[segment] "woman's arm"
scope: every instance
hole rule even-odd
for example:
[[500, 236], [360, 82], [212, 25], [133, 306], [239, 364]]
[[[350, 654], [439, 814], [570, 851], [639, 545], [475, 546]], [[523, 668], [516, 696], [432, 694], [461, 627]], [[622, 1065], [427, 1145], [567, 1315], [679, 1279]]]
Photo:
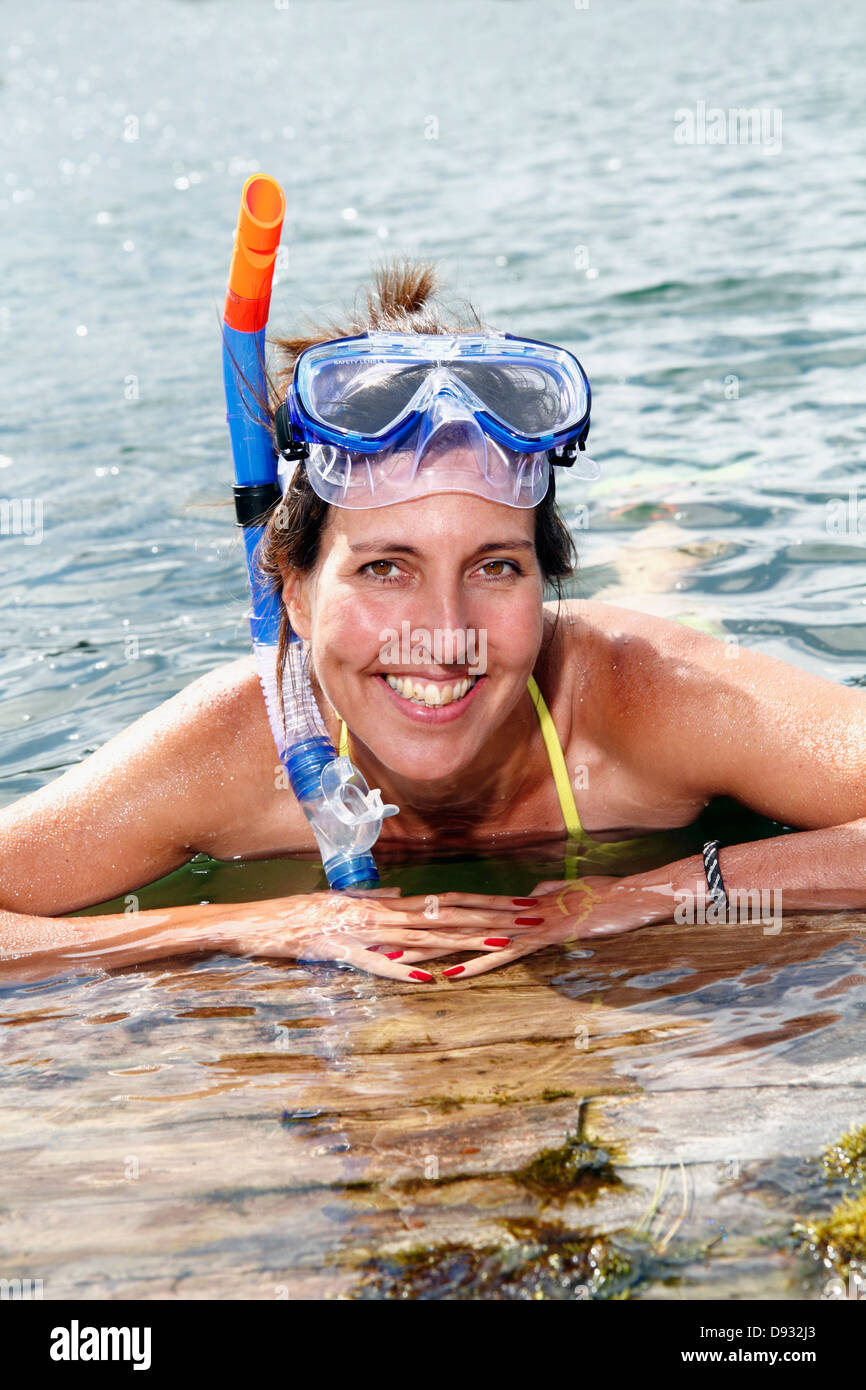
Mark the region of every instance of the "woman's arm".
[[122, 895], [170, 872], [201, 850], [225, 856], [260, 850], [262, 833], [281, 844], [310, 846], [313, 838], [295, 798], [275, 784], [276, 755], [254, 665], [247, 658], [202, 677], [52, 783], [0, 812], [0, 977], [29, 980], [75, 967], [112, 968], [195, 951], [348, 963], [371, 973], [405, 981], [430, 981], [430, 973], [412, 969], [416, 961], [464, 950], [491, 952], [511, 939], [514, 910], [507, 899], [491, 899], [480, 907], [456, 906], [430, 920], [427, 896], [400, 899], [398, 890], [384, 889], [362, 895], [317, 893], [252, 903], [188, 905], [119, 914], [72, 918], [60, 915]]
[[109, 969], [195, 952], [341, 962], [374, 974], [404, 981], [431, 982], [430, 972], [413, 969], [416, 962], [462, 951], [493, 952], [510, 943], [515, 908], [509, 899], [492, 899], [439, 908], [433, 921], [429, 919], [429, 895], [400, 899], [398, 889], [384, 889], [365, 894], [319, 892], [253, 903], [186, 905], [114, 915], [55, 917], [0, 911], [0, 981], [28, 981], [74, 968]]
[[[866, 909], [866, 817], [842, 825], [722, 847], [717, 854], [729, 905], [729, 921], [763, 921], [772, 917], [772, 926], [765, 922], [765, 934], [778, 934], [783, 913]], [[613, 897], [649, 909], [654, 902], [666, 921], [724, 923], [724, 912], [716, 913], [709, 900], [702, 855], [695, 855], [660, 868], [619, 880]], [[605, 928], [600, 926], [591, 934], [604, 934]]]
[[258, 680], [248, 659], [208, 672], [53, 781], [0, 811], [0, 909], [50, 916], [107, 901], [152, 882], [179, 867], [196, 853], [220, 845], [255, 820], [275, 794], [271, 767], [278, 759], [263, 752], [267, 721]]
[[[656, 869], [619, 879], [600, 875], [539, 883], [523, 904], [512, 943], [494, 954], [480, 956], [443, 972], [446, 976], [464, 979], [486, 973], [550, 945], [573, 940], [611, 937], [647, 926], [671, 923], [724, 928], [735, 923], [760, 925], [764, 936], [781, 933], [784, 914], [866, 908], [866, 817], [845, 825], [725, 847], [718, 854], [729, 907], [716, 907], [709, 897], [702, 855], [695, 855]], [[452, 892], [439, 898], [448, 907], [486, 900]]]
[[117, 967], [189, 952], [219, 950], [215, 937], [209, 934], [206, 907], [185, 905], [163, 909], [75, 918], [38, 916], [27, 913], [0, 911], [0, 979], [18, 981], [36, 978], [88, 964], [96, 968]]

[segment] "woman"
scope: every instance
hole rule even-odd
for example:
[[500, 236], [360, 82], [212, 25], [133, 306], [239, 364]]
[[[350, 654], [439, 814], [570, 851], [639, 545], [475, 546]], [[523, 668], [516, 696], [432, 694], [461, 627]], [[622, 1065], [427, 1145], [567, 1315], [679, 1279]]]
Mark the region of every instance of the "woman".
[[[66, 918], [62, 914], [108, 900], [167, 874], [201, 851], [220, 859], [300, 854], [316, 848], [310, 826], [276, 772], [273, 740], [251, 656], [199, 679], [56, 780], [0, 813], [0, 944], [8, 974], [21, 979], [73, 964], [118, 965], [196, 950], [341, 961], [390, 979], [433, 981], [419, 963], [462, 952], [471, 958], [442, 972], [451, 979], [476, 976], [553, 943], [670, 921], [683, 901], [708, 920], [726, 920], [724, 894], [782, 891], [785, 911], [866, 906], [866, 696], [751, 650], [740, 650], [679, 624], [598, 602], [543, 602], [544, 590], [572, 572], [572, 544], [553, 500], [553, 467], [537, 454], [519, 502], [497, 489], [524, 467], [465, 407], [499, 379], [464, 375], [472, 391], [458, 395], [418, 367], [430, 400], [415, 437], [389, 460], [411, 458], [410, 484], [374, 459], [365, 475], [373, 492], [360, 506], [328, 489], [337, 452], [310, 446], [283, 416], [286, 495], [269, 520], [261, 569], [281, 591], [286, 621], [307, 644], [314, 692], [328, 734], [400, 813], [384, 821], [379, 845], [409, 858], [418, 848], [490, 851], [581, 833], [609, 840], [688, 825], [714, 796], [725, 795], [802, 833], [707, 851], [644, 874], [541, 883], [527, 899], [453, 893], [397, 900], [397, 891], [304, 894], [263, 903], [177, 907], [128, 915]], [[363, 317], [281, 343], [280, 400], [287, 393], [298, 357], [317, 345], [372, 332], [408, 335], [482, 335], [483, 323], [450, 315], [436, 302], [430, 268], [410, 265], [381, 272]], [[353, 387], [336, 384], [340, 410], [353, 415]], [[442, 633], [463, 634], [464, 650], [436, 648]], [[363, 375], [362, 406], [377, 405], [376, 383]], [[581, 768], [579, 809], [566, 770]], [[430, 638], [406, 650], [405, 632]]]

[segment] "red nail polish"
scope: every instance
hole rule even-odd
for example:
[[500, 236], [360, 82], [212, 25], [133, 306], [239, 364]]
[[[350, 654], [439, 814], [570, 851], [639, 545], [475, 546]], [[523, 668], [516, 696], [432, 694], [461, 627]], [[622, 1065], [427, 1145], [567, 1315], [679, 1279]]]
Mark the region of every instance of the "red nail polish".
[[534, 898], [516, 898], [511, 901], [514, 907], [529, 907], [537, 905], [540, 899]]
[[405, 953], [401, 950], [385, 953], [387, 958], [393, 960], [400, 957]]
[[413, 970], [409, 972], [409, 978], [425, 982], [430, 982], [433, 978], [432, 974], [419, 970]]
[[463, 965], [458, 965], [443, 971], [443, 975], [449, 977], [455, 976], [463, 972], [466, 967]]
[[543, 924], [543, 917], [517, 917], [513, 920], [515, 925], [522, 925], [533, 926]]
[[510, 938], [497, 938], [488, 938], [484, 940], [484, 945], [491, 946], [505, 946], [512, 943]]

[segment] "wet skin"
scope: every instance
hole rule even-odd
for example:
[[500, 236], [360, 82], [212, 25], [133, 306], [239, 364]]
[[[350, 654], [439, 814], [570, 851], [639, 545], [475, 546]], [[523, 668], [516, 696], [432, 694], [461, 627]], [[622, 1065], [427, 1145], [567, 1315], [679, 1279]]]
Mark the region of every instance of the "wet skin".
[[[587, 833], [613, 839], [689, 824], [714, 795], [726, 794], [784, 824], [801, 828], [843, 827], [866, 814], [866, 696], [754, 651], [738, 651], [685, 625], [597, 602], [546, 605], [534, 544], [534, 514], [475, 497], [445, 494], [369, 511], [330, 510], [315, 571], [305, 576], [284, 572], [283, 596], [294, 629], [310, 643], [318, 704], [331, 738], [339, 739], [338, 709], [348, 723], [353, 761], [401, 814], [384, 822], [379, 848], [403, 853], [458, 846], [478, 852], [562, 837], [561, 811], [526, 681], [534, 671], [552, 714], [570, 770], [582, 768], [577, 805]], [[484, 953], [459, 969], [463, 979], [554, 942], [671, 920], [674, 870], [693, 884], [703, 871], [699, 858], [643, 875], [538, 885], [529, 904], [491, 895], [439, 894], [432, 918], [427, 897], [394, 901], [395, 894], [314, 894], [261, 903], [171, 909], [118, 921], [109, 917], [62, 919], [58, 915], [126, 893], [173, 870], [201, 850], [221, 859], [302, 853], [316, 845], [298, 805], [280, 783], [273, 742], [251, 657], [201, 678], [53, 782], [0, 812], [0, 956], [52, 960], [111, 958], [115, 964], [191, 948], [339, 960], [394, 978], [418, 980], [417, 961], [468, 950]], [[468, 666], [384, 660], [383, 639], [407, 622], [414, 629], [485, 632], [487, 666], [464, 698], [438, 709], [409, 703], [388, 686], [385, 676], [415, 677], [441, 688], [469, 674]], [[804, 882], [820, 880], [807, 862]]]

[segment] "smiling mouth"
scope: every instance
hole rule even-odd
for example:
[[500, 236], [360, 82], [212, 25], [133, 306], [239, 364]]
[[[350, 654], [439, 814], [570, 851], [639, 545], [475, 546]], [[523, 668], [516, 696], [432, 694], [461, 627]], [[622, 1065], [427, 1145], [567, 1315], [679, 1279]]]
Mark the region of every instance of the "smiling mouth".
[[415, 678], [388, 675], [384, 677], [389, 686], [402, 698], [409, 702], [428, 707], [440, 707], [454, 703], [464, 698], [477, 682], [478, 677], [466, 677], [450, 684], [440, 685], [430, 682], [425, 682]]

